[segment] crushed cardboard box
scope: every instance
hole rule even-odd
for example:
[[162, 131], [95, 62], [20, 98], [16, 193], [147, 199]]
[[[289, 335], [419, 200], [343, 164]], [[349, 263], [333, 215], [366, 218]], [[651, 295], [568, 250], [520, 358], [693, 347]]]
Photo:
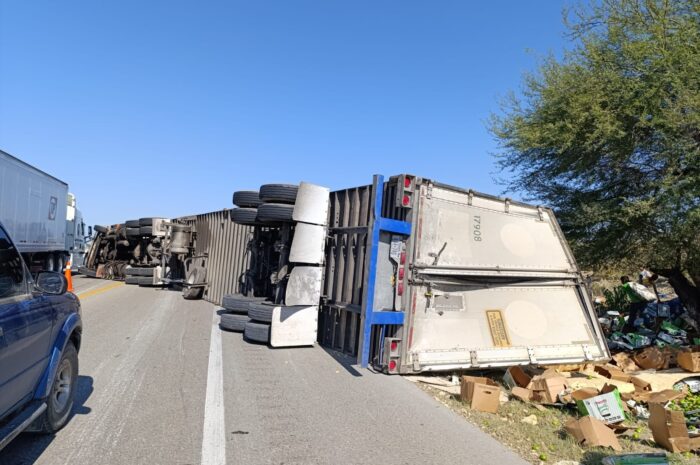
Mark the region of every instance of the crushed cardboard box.
[[627, 374], [617, 367], [610, 364], [605, 365], [601, 366], [595, 366], [595, 372], [604, 377], [610, 379], [625, 382], [630, 382], [631, 375]]
[[500, 388], [495, 382], [488, 378], [467, 376], [462, 376], [461, 381], [461, 399], [469, 403], [472, 409], [485, 412], [496, 413], [500, 404]]
[[685, 452], [700, 449], [700, 437], [689, 438], [684, 412], [670, 410], [660, 403], [653, 403], [649, 405], [650, 412], [649, 425], [655, 442], [662, 447], [673, 453]]
[[628, 353], [624, 352], [619, 353], [612, 356], [612, 357], [616, 364], [623, 372], [627, 373], [639, 371], [641, 369], [633, 360]]
[[665, 355], [659, 348], [651, 346], [644, 349], [640, 352], [634, 355], [633, 359], [636, 364], [643, 369], [647, 370], [650, 369], [660, 370], [668, 367], [669, 363], [668, 355]]
[[587, 446], [593, 446], [610, 447], [616, 451], [622, 451], [621, 446], [613, 430], [600, 421], [590, 416], [586, 416], [579, 419], [571, 419], [565, 426], [565, 430], [574, 437], [579, 444], [583, 444]]

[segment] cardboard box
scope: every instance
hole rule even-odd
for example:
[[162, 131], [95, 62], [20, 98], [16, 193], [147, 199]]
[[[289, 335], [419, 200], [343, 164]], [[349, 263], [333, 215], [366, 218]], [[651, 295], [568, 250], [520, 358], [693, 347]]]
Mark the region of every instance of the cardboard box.
[[626, 382], [630, 382], [631, 375], [625, 373], [617, 367], [607, 364], [603, 366], [595, 366], [595, 372], [606, 378]]
[[536, 392], [536, 394], [541, 398], [541, 402], [544, 403], [554, 404], [559, 402], [558, 395], [563, 391], [569, 388], [567, 380], [557, 372], [553, 370], [547, 370], [540, 375], [533, 377], [528, 387], [530, 389]]
[[631, 376], [630, 381], [635, 387], [635, 391], [640, 392], [648, 392], [652, 391], [651, 383], [641, 378], [636, 376]]
[[621, 352], [612, 356], [613, 359], [617, 365], [622, 371], [626, 373], [639, 371], [641, 369], [626, 352]]
[[687, 371], [695, 373], [700, 372], [700, 350], [695, 346], [692, 351], [686, 351], [678, 353], [677, 358], [677, 364], [682, 368]]
[[622, 449], [620, 444], [612, 429], [608, 428], [604, 423], [590, 416], [587, 416], [580, 419], [573, 419], [565, 425], [565, 430], [574, 437], [579, 444], [584, 444], [588, 446], [593, 446], [610, 447], [617, 451], [621, 451]]
[[466, 402], [470, 403], [472, 409], [485, 412], [496, 413], [500, 404], [500, 387], [494, 382], [488, 378], [467, 376], [461, 377], [461, 399]]
[[579, 391], [571, 394], [576, 402], [579, 412], [583, 415], [588, 415], [607, 424], [612, 424], [621, 422], [626, 419], [623, 403], [620, 397], [620, 392], [615, 389], [611, 392], [590, 396], [590, 391], [584, 394]]
[[525, 402], [540, 402], [539, 396], [533, 391], [529, 389], [523, 388], [518, 386], [512, 387], [511, 393], [513, 396]]
[[667, 357], [656, 347], [648, 347], [636, 354], [633, 358], [636, 364], [643, 369], [654, 369], [658, 370], [663, 369], [666, 364], [667, 366]]
[[532, 378], [519, 366], [514, 366], [509, 368], [508, 368], [503, 378], [503, 382], [509, 389], [513, 389], [515, 387], [526, 388], [530, 383]]
[[666, 409], [663, 404], [657, 403], [651, 403], [649, 406], [650, 413], [649, 424], [655, 442], [669, 451], [674, 453], [685, 452], [700, 449], [700, 437], [692, 438], [689, 437], [684, 414], [682, 411], [674, 411]]

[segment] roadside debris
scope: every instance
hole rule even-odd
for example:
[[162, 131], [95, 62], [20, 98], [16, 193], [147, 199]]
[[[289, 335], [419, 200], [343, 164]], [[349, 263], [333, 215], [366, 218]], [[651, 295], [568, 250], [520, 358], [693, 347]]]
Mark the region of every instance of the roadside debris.
[[575, 438], [578, 443], [590, 446], [610, 447], [616, 451], [621, 451], [622, 448], [614, 432], [602, 422], [589, 416], [578, 419], [574, 419], [567, 423], [564, 429]]
[[470, 404], [472, 409], [485, 412], [496, 413], [500, 404], [500, 386], [489, 378], [481, 377], [463, 376], [461, 380], [461, 399]]

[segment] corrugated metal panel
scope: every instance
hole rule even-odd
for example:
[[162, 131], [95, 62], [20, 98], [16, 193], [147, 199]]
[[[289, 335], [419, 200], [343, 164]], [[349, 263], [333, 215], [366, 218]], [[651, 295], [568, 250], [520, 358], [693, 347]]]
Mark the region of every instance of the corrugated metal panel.
[[239, 292], [240, 279], [248, 269], [249, 264], [248, 243], [253, 233], [253, 228], [237, 224], [230, 220], [229, 210], [223, 210], [204, 214], [196, 215], [194, 222], [196, 234], [195, 255], [207, 255], [207, 280], [208, 284], [204, 294], [204, 299], [220, 306], [223, 295]]
[[[329, 227], [329, 245], [326, 250], [326, 264], [324, 284], [324, 300], [319, 317], [319, 342], [323, 345], [343, 352], [353, 356], [357, 355], [359, 335], [361, 328], [361, 314], [366, 268], [368, 228], [372, 213], [373, 185], [367, 185], [331, 192], [330, 196]], [[396, 194], [396, 176], [383, 185], [384, 192], [382, 209], [384, 216], [393, 219], [405, 220], [409, 212], [405, 209], [397, 207], [395, 200]]]

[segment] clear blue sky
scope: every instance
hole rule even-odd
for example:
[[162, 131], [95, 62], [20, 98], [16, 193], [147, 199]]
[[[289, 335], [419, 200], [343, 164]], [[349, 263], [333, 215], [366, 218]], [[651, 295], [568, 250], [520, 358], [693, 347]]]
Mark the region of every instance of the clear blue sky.
[[174, 216], [230, 208], [233, 190], [256, 188], [260, 183], [309, 181], [337, 188], [370, 183], [373, 172], [388, 175], [407, 172], [491, 193], [503, 191], [494, 182], [496, 171], [491, 154], [496, 146], [484, 123], [510, 89], [518, 90], [522, 73], [535, 67], [539, 57], [551, 51], [558, 55], [566, 44], [561, 17], [564, 1], [336, 1], [120, 1], [112, 2], [3, 0], [0, 4], [0, 148], [70, 183], [89, 224], [112, 223], [150, 215]]

